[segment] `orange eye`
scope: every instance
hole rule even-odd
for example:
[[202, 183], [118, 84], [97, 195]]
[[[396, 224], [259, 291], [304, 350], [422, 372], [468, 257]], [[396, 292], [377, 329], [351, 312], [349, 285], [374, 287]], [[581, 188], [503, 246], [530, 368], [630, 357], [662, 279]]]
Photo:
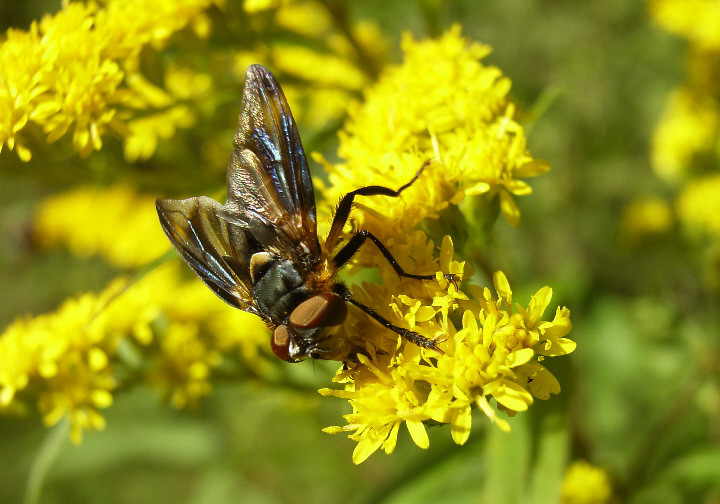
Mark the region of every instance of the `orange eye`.
[[332, 293], [322, 293], [309, 298], [297, 306], [290, 314], [289, 321], [293, 326], [299, 329], [304, 329], [340, 325], [345, 319], [347, 314], [347, 308], [345, 302], [339, 295]]
[[271, 342], [271, 348], [275, 355], [281, 359], [290, 362], [294, 362], [294, 359], [291, 358], [289, 354], [289, 348], [291, 340], [289, 331], [286, 325], [280, 325], [275, 330]]

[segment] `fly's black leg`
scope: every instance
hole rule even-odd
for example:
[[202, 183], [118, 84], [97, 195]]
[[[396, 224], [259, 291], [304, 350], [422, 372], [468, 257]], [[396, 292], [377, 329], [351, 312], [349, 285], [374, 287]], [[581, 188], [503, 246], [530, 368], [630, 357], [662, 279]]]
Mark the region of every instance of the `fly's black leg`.
[[[381, 195], [393, 197], [397, 197], [417, 180], [425, 168], [432, 161], [426, 160], [410, 181], [396, 190], [381, 186], [367, 186], [348, 193], [343, 197], [338, 205], [325, 245], [331, 250], [335, 247], [338, 238], [349, 216], [355, 196], [368, 196]], [[367, 230], [361, 230], [335, 255], [334, 260], [337, 267], [343, 266], [357, 251], [367, 238], [375, 243], [379, 250], [388, 261], [399, 276], [421, 280], [430, 280], [435, 279], [435, 275], [418, 275], [406, 273], [381, 241]], [[457, 289], [458, 276], [452, 274], [445, 274], [444, 278], [453, 283]]]
[[[418, 275], [405, 272], [389, 251], [380, 240], [367, 230], [361, 230], [346, 244], [344, 245], [334, 258], [335, 265], [339, 268], [343, 266], [357, 251], [366, 239], [370, 239], [377, 247], [399, 276], [409, 278], [420, 280], [433, 280], [437, 277], [433, 274], [429, 275]], [[459, 281], [459, 277], [453, 274], [444, 274], [443, 277], [454, 285], [457, 291]]]
[[432, 349], [437, 351], [443, 353], [441, 349], [437, 345], [437, 341], [425, 337], [413, 331], [396, 326], [380, 315], [371, 308], [355, 300], [347, 294], [344, 299], [362, 310], [377, 321], [386, 328], [391, 330], [399, 335], [403, 338], [418, 346], [425, 348]]
[[337, 207], [326, 242], [326, 246], [330, 251], [334, 248], [345, 224], [350, 214], [355, 196], [373, 196], [380, 195], [394, 197], [398, 197], [401, 193], [415, 182], [425, 168], [431, 161], [426, 160], [410, 181], [399, 188], [395, 190], [382, 186], [368, 186], [354, 190], [344, 195]]
[[365, 241], [366, 239], [370, 239], [377, 247], [399, 276], [421, 280], [430, 280], [435, 279], [435, 275], [419, 275], [406, 273], [379, 239], [367, 230], [361, 230], [338, 252], [334, 258], [334, 262], [338, 268], [344, 265], [356, 252]]

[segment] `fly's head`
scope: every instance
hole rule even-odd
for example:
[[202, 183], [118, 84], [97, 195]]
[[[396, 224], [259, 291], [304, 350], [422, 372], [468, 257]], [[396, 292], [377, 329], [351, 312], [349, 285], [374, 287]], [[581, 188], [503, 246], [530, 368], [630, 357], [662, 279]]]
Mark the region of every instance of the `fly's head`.
[[341, 296], [333, 292], [325, 292], [312, 295], [295, 307], [290, 314], [286, 322], [277, 326], [274, 331], [271, 341], [271, 348], [278, 357], [289, 362], [298, 362], [308, 358], [334, 360], [344, 360], [352, 351], [352, 347], [346, 339], [336, 334], [338, 328], [344, 321], [347, 315], [347, 305]]

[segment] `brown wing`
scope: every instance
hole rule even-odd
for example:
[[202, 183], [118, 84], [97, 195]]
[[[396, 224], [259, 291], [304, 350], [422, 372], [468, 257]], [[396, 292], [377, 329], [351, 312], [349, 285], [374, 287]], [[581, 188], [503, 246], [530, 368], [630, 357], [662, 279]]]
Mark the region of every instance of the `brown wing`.
[[252, 294], [252, 284], [249, 271], [250, 259], [254, 253], [270, 249], [289, 257], [318, 256], [320, 252], [317, 236], [315, 203], [312, 182], [296, 126], [283, 92], [270, 72], [260, 65], [253, 65], [247, 70], [238, 130], [235, 137], [234, 148], [227, 170], [228, 197], [225, 206], [204, 196], [180, 200], [157, 200], [156, 205], [163, 229], [183, 258], [206, 284], [227, 303], [247, 311], [258, 313]]
[[270, 247], [284, 251], [291, 256], [308, 255], [319, 255], [320, 248], [317, 236], [316, 213], [313, 187], [305, 156], [295, 123], [282, 89], [268, 70], [259, 64], [248, 68], [245, 80], [241, 114], [227, 173], [228, 198], [224, 208], [223, 216], [233, 223], [248, 228], [262, 248]]
[[251, 287], [249, 272], [246, 267], [240, 266], [249, 264], [249, 250], [247, 236], [244, 229], [228, 222], [221, 217], [222, 207], [218, 202], [210, 198], [202, 196], [181, 200], [156, 200], [156, 206], [161, 224], [169, 239], [185, 260], [208, 287], [229, 304], [249, 312], [257, 313], [250, 291]]

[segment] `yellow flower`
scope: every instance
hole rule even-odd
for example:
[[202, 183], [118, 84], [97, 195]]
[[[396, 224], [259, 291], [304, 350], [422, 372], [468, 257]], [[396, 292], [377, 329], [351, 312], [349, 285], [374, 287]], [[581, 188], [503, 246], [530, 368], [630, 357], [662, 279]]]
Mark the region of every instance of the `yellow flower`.
[[102, 429], [106, 423], [100, 411], [112, 404], [119, 377], [131, 383], [145, 380], [161, 389], [165, 397], [177, 408], [192, 405], [211, 390], [212, 373], [220, 364], [223, 356], [231, 356], [239, 348], [242, 356], [254, 359], [250, 363], [257, 372], [267, 371], [257, 347], [267, 347], [267, 331], [258, 317], [227, 306], [197, 280], [184, 281], [179, 277], [179, 263], [169, 263], [150, 272], [134, 283], [119, 279], [113, 282], [100, 294], [87, 294], [67, 301], [55, 312], [29, 319], [18, 319], [0, 335], [0, 412], [22, 411], [34, 403], [48, 426], [64, 418], [70, 419], [72, 440], [80, 442], [83, 431]]
[[404, 38], [405, 63], [385, 71], [378, 83], [368, 90], [362, 105], [354, 105], [340, 138], [339, 154], [346, 162], [334, 166], [317, 156], [329, 172], [329, 183], [315, 182], [328, 203], [357, 188], [374, 184], [397, 188], [407, 184], [426, 161], [433, 159], [418, 179], [397, 198], [359, 198], [352, 216], [354, 228], [368, 229], [382, 241], [404, 270], [419, 274], [436, 274], [436, 281], [418, 281], [401, 277], [372, 246], [362, 248], [348, 272], [352, 274], [359, 265], [377, 267], [383, 283], [353, 287], [353, 298], [372, 307], [391, 323], [441, 343], [440, 352], [407, 343], [392, 331], [381, 329], [364, 314], [351, 310], [342, 329], [354, 344], [367, 350], [356, 362], [339, 371], [335, 380], [345, 385], [344, 390], [322, 389], [319, 393], [348, 399], [353, 412], [345, 416], [346, 425], [326, 428], [327, 433], [347, 432], [358, 443], [352, 458], [358, 464], [381, 447], [387, 454], [394, 450], [400, 426], [404, 422], [416, 446], [428, 448], [425, 423], [448, 423], [455, 443], [466, 443], [471, 429], [471, 409], [478, 408], [503, 430], [510, 425], [499, 417], [499, 409], [511, 414], [528, 409], [535, 398], [546, 399], [561, 388], [553, 374], [540, 363], [547, 357], [565, 355], [574, 351], [575, 343], [566, 337], [572, 328], [567, 308], [558, 308], [552, 321], [541, 320], [552, 294], [547, 286], [534, 295], [528, 307], [513, 307], [511, 290], [503, 273], [495, 274], [496, 299], [488, 289], [470, 285], [466, 292], [443, 277], [452, 272], [459, 280], [472, 274], [468, 266], [453, 259], [453, 241], [445, 235], [437, 259], [434, 243], [415, 227], [424, 217], [438, 217], [443, 209], [470, 196], [497, 200], [509, 223], [517, 224], [519, 216], [513, 197], [530, 193], [530, 187], [521, 179], [545, 172], [548, 166], [528, 155], [522, 127], [513, 119], [515, 107], [506, 97], [511, 83], [496, 68], [483, 66], [480, 60], [490, 52], [487, 46], [466, 43], [456, 26], [440, 39], [418, 42]]
[[678, 218], [689, 231], [694, 234], [704, 234], [716, 239], [720, 239], [720, 174], [693, 180], [684, 188], [677, 201], [677, 208]]
[[152, 367], [153, 371], [148, 378], [150, 383], [166, 391], [166, 400], [179, 409], [189, 406], [196, 406], [198, 398], [211, 394], [210, 376], [212, 368], [218, 366], [221, 360], [221, 353], [210, 347], [199, 337], [197, 324], [172, 323], [167, 329], [160, 343], [162, 349], [153, 358]]
[[624, 210], [621, 221], [621, 231], [624, 238], [632, 243], [642, 241], [644, 238], [663, 233], [669, 230], [674, 220], [674, 216], [670, 205], [662, 198], [658, 196], [640, 197], [631, 202]]
[[168, 243], [158, 224], [153, 197], [138, 194], [126, 186], [114, 186], [106, 189], [83, 187], [47, 198], [36, 211], [34, 222], [34, 234], [36, 241], [46, 247], [63, 245], [81, 257], [100, 255], [112, 264], [123, 267], [136, 267], [146, 264], [168, 250]]
[[[16, 148], [21, 159], [28, 160], [32, 154], [20, 139], [23, 129], [32, 123], [42, 128], [49, 142], [56, 141], [71, 131], [73, 146], [83, 156], [102, 147], [102, 137], [111, 129], [123, 135], [127, 127], [124, 122], [131, 110], [156, 106], [153, 101], [160, 91], [145, 83], [138, 70], [140, 50], [146, 45], [161, 47], [172, 33], [184, 27], [210, 4], [210, 0], [186, 0], [178, 2], [167, 2], [160, 0], [140, 0], [128, 1], [110, 0], [102, 9], [94, 3], [65, 2], [61, 11], [32, 24], [28, 31], [9, 30], [0, 50], [0, 146], [7, 144], [11, 149]], [[119, 111], [124, 111], [124, 117], [120, 117]]]
[[706, 152], [712, 152], [720, 139], [720, 106], [715, 98], [696, 92], [691, 88], [681, 88], [673, 93], [667, 104], [666, 109], [653, 135], [652, 158], [654, 170], [661, 176], [669, 180], [677, 180], [683, 178], [691, 169], [695, 157]]
[[85, 429], [103, 429], [104, 421], [98, 410], [107, 407], [113, 402], [111, 393], [115, 386], [112, 367], [107, 356], [115, 351], [117, 341], [111, 338], [104, 339], [96, 327], [88, 328], [107, 299], [109, 291], [103, 296], [85, 295], [73, 300], [68, 300], [53, 314], [40, 316], [33, 319], [20, 319], [10, 325], [0, 337], [0, 409], [8, 407], [18, 394], [28, 387], [37, 388], [37, 406], [48, 426], [66, 416], [70, 418], [72, 427], [71, 435], [74, 442], [79, 442]]
[[282, 5], [291, 4], [295, 0], [244, 0], [243, 5], [243, 9], [250, 14], [279, 7]]
[[720, 23], [720, 4], [715, 0], [651, 0], [650, 5], [651, 15], [663, 26], [669, 31], [686, 37], [694, 43], [707, 48], [720, 49], [720, 31], [718, 27]]
[[[321, 86], [337, 87], [349, 90], [358, 90], [366, 84], [366, 76], [350, 62], [342, 56], [323, 54], [309, 48], [288, 44], [275, 46], [274, 65], [279, 70], [308, 82], [316, 83]], [[317, 70], [321, 68], [321, 73]]]
[[611, 502], [612, 492], [610, 481], [608, 475], [604, 470], [594, 466], [584, 461], [574, 461], [568, 469], [563, 482], [561, 504], [607, 504]]
[[[527, 308], [512, 305], [512, 292], [505, 276], [499, 271], [494, 279], [497, 298], [493, 297], [489, 289], [469, 285], [470, 298], [439, 274], [437, 282], [421, 282], [399, 279], [391, 267], [378, 264], [384, 281], [381, 285], [364, 284], [352, 294], [361, 302], [372, 301], [373, 306], [389, 308], [377, 310], [394, 324], [412, 329], [422, 335], [440, 342], [441, 352], [422, 348], [399, 340], [396, 334], [383, 330], [351, 311], [343, 328], [346, 334], [358, 335], [355, 344], [366, 345], [367, 355], [358, 355], [359, 362], [339, 371], [335, 380], [345, 384], [345, 390], [322, 389], [319, 393], [348, 399], [354, 411], [344, 417], [348, 425], [326, 428], [329, 433], [350, 432], [349, 437], [358, 443], [353, 456], [354, 463], [360, 463], [381, 447], [387, 453], [393, 452], [399, 427], [404, 422], [416, 444], [423, 449], [429, 445], [424, 422], [450, 423], [452, 439], [459, 444], [467, 442], [471, 428], [471, 410], [477, 407], [503, 430], [509, 429], [508, 423], [500, 417], [490, 401], [494, 399], [500, 408], [511, 414], [526, 410], [535, 398], [544, 399], [560, 392], [560, 385], [551, 372], [540, 363], [546, 357], [567, 355], [575, 349], [576, 343], [566, 337], [572, 328], [567, 308], [558, 308], [552, 321], [541, 320], [550, 301], [551, 289], [545, 286], [533, 296]], [[415, 232], [408, 241], [406, 257], [424, 265], [431, 265], [432, 243], [420, 243], [421, 232]], [[462, 279], [464, 265], [453, 260], [452, 240], [446, 236], [440, 250], [440, 271], [453, 273]], [[456, 331], [453, 319], [460, 314], [462, 327]]]
[[[548, 168], [544, 162], [533, 160], [527, 152], [523, 128], [514, 120], [515, 106], [506, 98], [511, 84], [497, 68], [485, 66], [480, 61], [491, 51], [488, 46], [467, 43], [456, 26], [438, 40], [414, 41], [407, 35], [402, 43], [406, 59], [402, 65], [386, 69], [377, 83], [367, 90], [363, 104], [350, 107], [349, 119], [340, 135], [339, 156], [345, 160], [342, 164], [331, 165], [318, 156], [328, 172], [329, 184], [316, 183], [326, 201], [334, 203], [344, 194], [359, 187], [375, 184], [396, 188], [408, 182], [426, 160], [433, 160], [415, 184], [403, 193], [402, 204], [381, 197], [360, 199], [357, 203], [358, 211], [354, 215], [358, 223], [385, 241], [402, 231], [412, 228], [425, 217], [434, 216], [450, 204], [457, 204], [466, 196], [498, 197], [505, 217], [515, 226], [520, 216], [513, 196], [529, 194], [532, 188], [521, 179], [544, 173]], [[384, 224], [393, 221], [392, 229]]]
[[140, 118], [131, 120], [128, 125], [128, 135], [125, 139], [124, 148], [125, 160], [131, 163], [149, 158], [154, 154], [159, 139], [167, 139], [174, 136], [178, 127], [185, 128], [191, 127], [195, 119], [194, 115], [189, 108], [183, 105], [178, 105], [167, 110]]

